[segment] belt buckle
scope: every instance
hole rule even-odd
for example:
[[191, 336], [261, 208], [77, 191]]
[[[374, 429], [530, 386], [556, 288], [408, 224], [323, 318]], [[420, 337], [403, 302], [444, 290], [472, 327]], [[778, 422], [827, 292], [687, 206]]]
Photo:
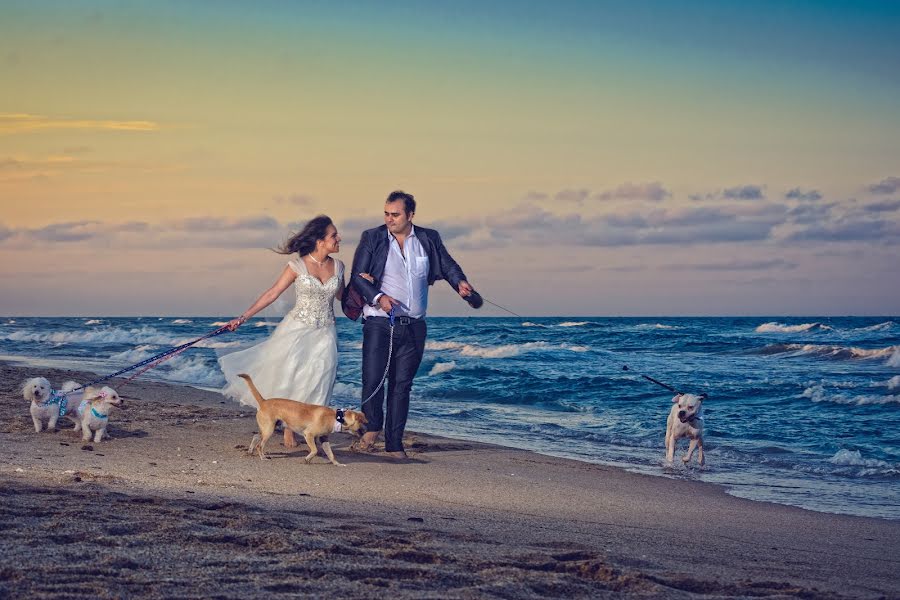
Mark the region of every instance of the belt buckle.
[[411, 318], [407, 316], [401, 316], [397, 318], [400, 325], [408, 326], [411, 322]]

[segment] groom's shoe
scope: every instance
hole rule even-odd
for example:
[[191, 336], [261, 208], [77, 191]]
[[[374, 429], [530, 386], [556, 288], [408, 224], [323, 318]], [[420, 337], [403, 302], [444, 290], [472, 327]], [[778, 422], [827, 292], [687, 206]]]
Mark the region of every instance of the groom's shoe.
[[398, 451], [385, 452], [385, 455], [390, 458], [397, 460], [405, 460], [409, 458], [407, 454], [406, 454], [404, 450]]

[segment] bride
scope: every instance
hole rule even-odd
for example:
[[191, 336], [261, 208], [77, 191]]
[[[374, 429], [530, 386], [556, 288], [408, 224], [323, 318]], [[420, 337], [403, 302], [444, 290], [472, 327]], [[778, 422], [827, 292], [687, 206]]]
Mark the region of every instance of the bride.
[[[344, 265], [340, 260], [332, 259], [330, 254], [338, 252], [341, 239], [330, 217], [320, 215], [309, 221], [300, 232], [291, 237], [276, 251], [282, 254], [297, 254], [297, 258], [290, 260], [277, 281], [237, 318], [226, 324], [232, 332], [254, 315], [271, 304], [293, 283], [296, 291], [296, 304], [267, 339], [249, 348], [219, 357], [219, 363], [227, 381], [221, 393], [248, 406], [258, 406], [244, 382], [236, 376], [241, 373], [249, 373], [263, 396], [284, 398], [320, 405], [327, 405], [331, 399], [337, 366], [337, 344], [333, 306], [336, 297], [340, 301], [344, 288]], [[285, 427], [284, 442], [287, 447], [296, 446], [292, 432]]]

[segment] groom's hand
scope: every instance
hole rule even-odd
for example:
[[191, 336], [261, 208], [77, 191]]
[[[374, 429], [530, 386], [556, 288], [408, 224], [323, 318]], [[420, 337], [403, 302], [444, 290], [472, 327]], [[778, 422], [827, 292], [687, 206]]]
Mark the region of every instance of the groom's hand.
[[384, 312], [389, 313], [394, 306], [399, 305], [399, 302], [386, 294], [382, 294], [378, 301], [380, 307]]
[[470, 295], [475, 289], [466, 281], [464, 280], [459, 283], [458, 290], [459, 295], [464, 298]]

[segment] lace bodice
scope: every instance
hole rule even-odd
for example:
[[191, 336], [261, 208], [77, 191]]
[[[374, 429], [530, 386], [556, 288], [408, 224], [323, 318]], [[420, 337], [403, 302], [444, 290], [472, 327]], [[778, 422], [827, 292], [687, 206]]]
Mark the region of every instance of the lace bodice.
[[344, 266], [342, 262], [335, 259], [335, 274], [328, 280], [324, 284], [308, 272], [304, 262], [299, 259], [293, 259], [288, 264], [297, 275], [294, 283], [296, 294], [296, 304], [290, 314], [293, 318], [311, 327], [322, 327], [333, 324], [335, 320], [333, 304], [336, 295], [343, 281]]

